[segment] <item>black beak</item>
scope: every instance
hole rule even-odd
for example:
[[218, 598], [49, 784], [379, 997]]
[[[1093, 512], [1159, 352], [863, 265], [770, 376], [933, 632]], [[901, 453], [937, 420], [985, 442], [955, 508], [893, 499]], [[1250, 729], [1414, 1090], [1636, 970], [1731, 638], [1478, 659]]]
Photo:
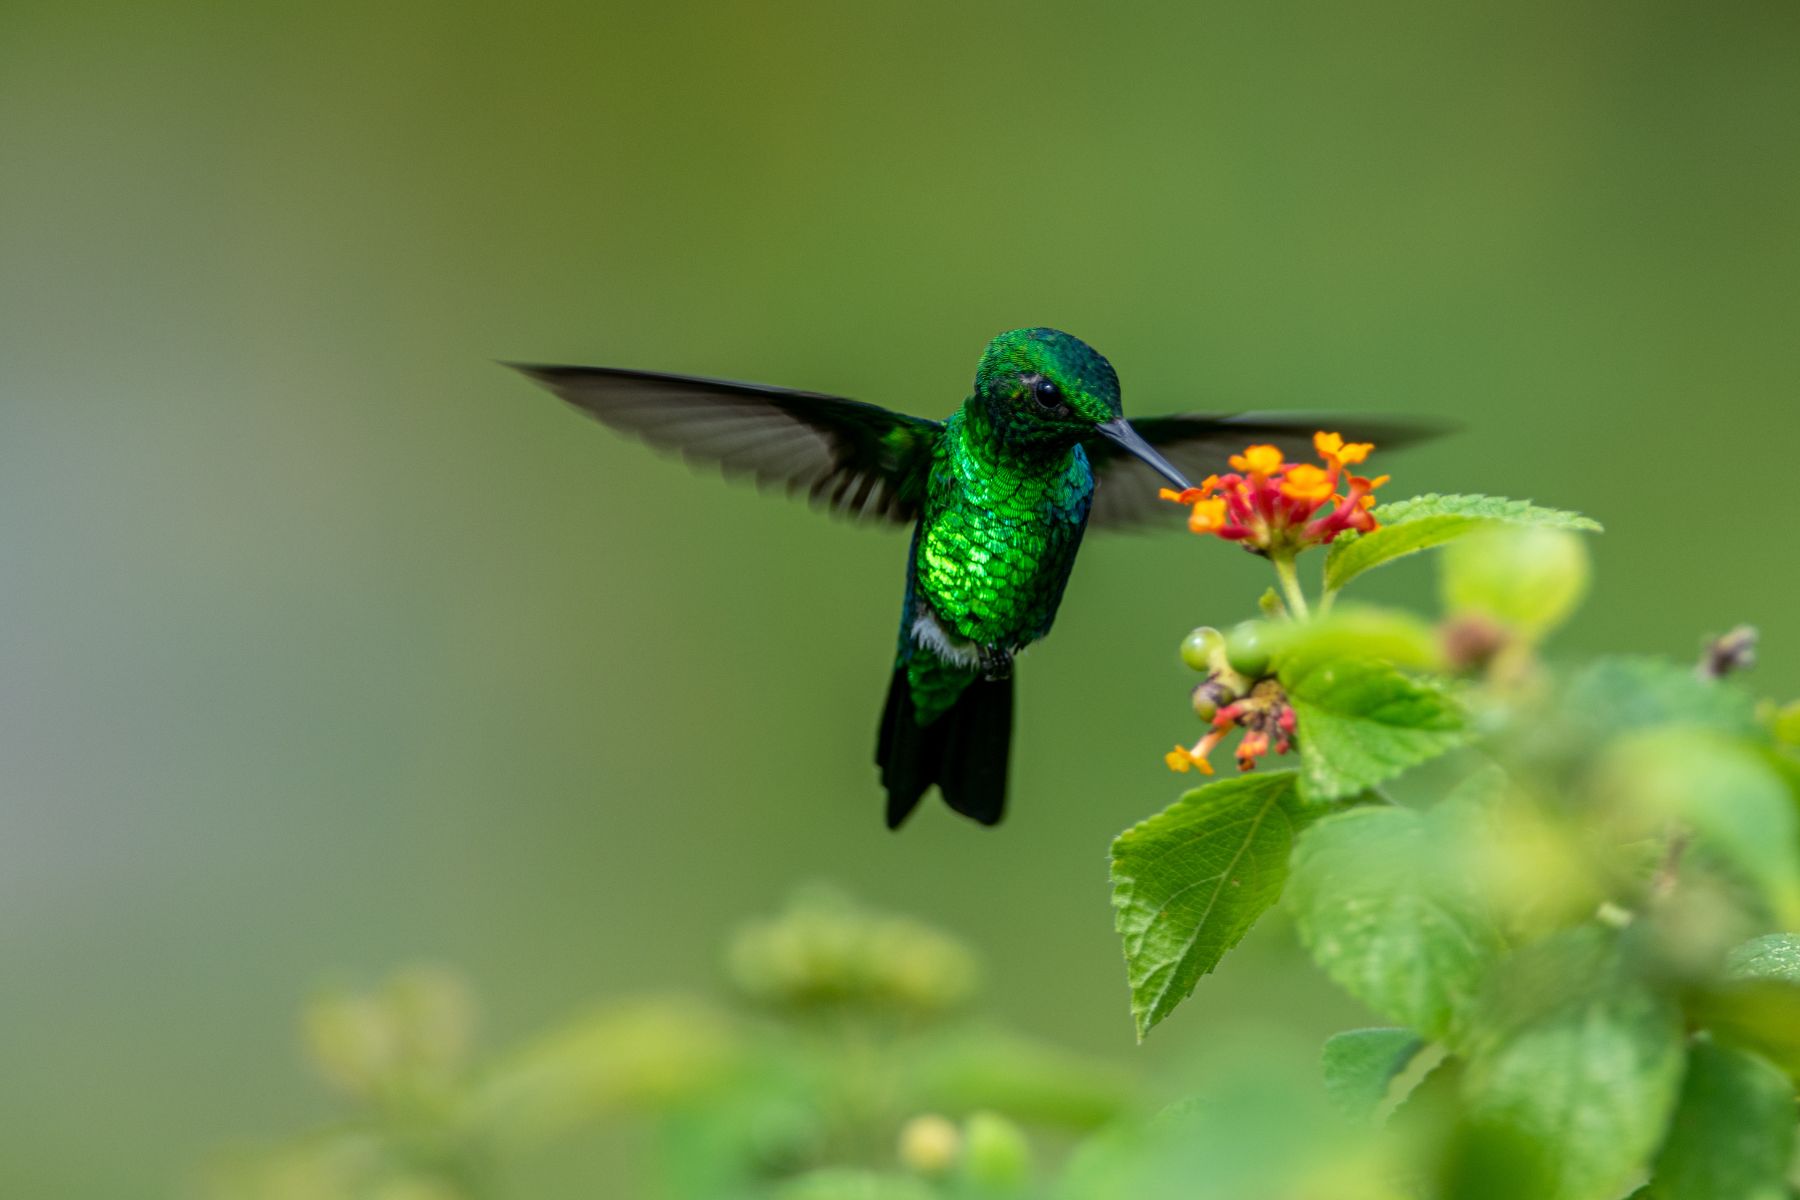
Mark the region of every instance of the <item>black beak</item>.
[[1122, 416], [1111, 421], [1096, 426], [1096, 432], [1115, 443], [1128, 453], [1145, 463], [1173, 484], [1177, 489], [1186, 490], [1192, 486], [1157, 450], [1142, 438]]

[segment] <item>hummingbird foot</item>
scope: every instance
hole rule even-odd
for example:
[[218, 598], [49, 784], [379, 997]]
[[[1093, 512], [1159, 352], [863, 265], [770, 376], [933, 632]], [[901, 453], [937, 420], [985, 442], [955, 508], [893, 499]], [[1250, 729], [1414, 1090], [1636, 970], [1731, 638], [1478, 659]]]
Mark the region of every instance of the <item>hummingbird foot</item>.
[[998, 646], [978, 646], [978, 664], [983, 679], [989, 681], [1005, 680], [1011, 677], [1013, 668], [1013, 653]]

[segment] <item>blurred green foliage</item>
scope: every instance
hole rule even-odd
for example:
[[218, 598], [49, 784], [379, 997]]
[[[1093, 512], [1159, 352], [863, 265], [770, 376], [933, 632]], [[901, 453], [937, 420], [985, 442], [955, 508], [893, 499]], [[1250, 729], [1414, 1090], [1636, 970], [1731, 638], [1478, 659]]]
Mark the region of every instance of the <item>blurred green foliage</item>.
[[[1551, 671], [1535, 651], [1589, 570], [1580, 537], [1512, 510], [1512, 519], [1459, 531], [1501, 562], [1528, 561], [1553, 604], [1520, 604], [1512, 575], [1444, 554], [1445, 642], [1472, 611], [1493, 623], [1494, 653], [1477, 662], [1431, 654], [1422, 620], [1360, 608], [1309, 619], [1273, 614], [1255, 662], [1214, 635], [1186, 638], [1187, 660], [1227, 702], [1208, 723], [1224, 730], [1241, 698], [1268, 688], [1292, 696], [1307, 766], [1211, 782], [1119, 837], [1113, 847], [1114, 898], [1140, 1037], [1166, 1020], [1277, 902], [1322, 973], [1390, 1026], [1339, 1031], [1308, 1064], [1273, 1037], [1238, 1038], [1232, 1055], [1174, 1075], [1183, 1098], [1159, 1105], [1161, 1086], [968, 1020], [976, 964], [958, 940], [912, 920], [869, 911], [828, 888], [800, 890], [780, 914], [743, 923], [723, 955], [735, 1005], [665, 997], [609, 1008], [479, 1065], [468, 1063], [471, 1003], [454, 977], [413, 969], [370, 992], [321, 995], [305, 1017], [312, 1059], [352, 1104], [345, 1119], [314, 1135], [225, 1163], [214, 1176], [217, 1200], [480, 1200], [505, 1193], [510, 1163], [595, 1126], [646, 1123], [652, 1148], [638, 1194], [696, 1200], [1209, 1200], [1420, 1200], [1531, 1196], [1559, 1200], [1775, 1200], [1800, 1194], [1796, 1094], [1800, 1073], [1800, 763], [1775, 735], [1777, 719], [1722, 676], [1747, 661], [1755, 635], [1740, 629], [1689, 668], [1643, 658]], [[1340, 712], [1303, 702], [1315, 673], [1350, 695]], [[1395, 732], [1442, 728], [1459, 738], [1396, 743]]]
[[[0, 803], [0, 1194], [105, 1198], [159, 1191], [213, 1144], [323, 1121], [323, 1104], [289, 1065], [288, 1011], [324, 974], [422, 958], [466, 969], [496, 1044], [515, 1045], [583, 996], [621, 1002], [653, 985], [703, 992], [716, 932], [816, 876], [955, 932], [980, 952], [989, 1009], [1029, 1034], [1122, 1058], [1133, 1055], [1097, 847], [1160, 802], [1167, 708], [1185, 686], [1168, 631], [1234, 619], [1264, 579], [1249, 556], [1185, 557], [1156, 537], [1091, 541], [1052, 638], [1021, 665], [1016, 812], [993, 838], [935, 811], [889, 839], [868, 754], [898, 612], [902, 542], [691, 476], [572, 417], [489, 360], [588, 361], [766, 379], [943, 415], [964, 395], [982, 342], [1001, 329], [1048, 322], [1087, 337], [1119, 366], [1128, 413], [1265, 407], [1410, 413], [1461, 421], [1466, 431], [1402, 459], [1419, 489], [1508, 491], [1582, 509], [1607, 523], [1591, 596], [1552, 651], [1690, 653], [1698, 634], [1754, 622], [1774, 648], [1796, 644], [1793, 565], [1770, 526], [1789, 505], [1794, 378], [1800, 377], [1800, 141], [1792, 137], [1800, 18], [1788, 2], [1188, 3], [543, 4], [7, 0], [0, 19]], [[1277, 910], [1158, 1036], [1160, 1057], [1206, 1056], [1262, 1021], [1311, 1039], [1369, 1018], [1317, 982]], [[515, 1194], [556, 1196], [623, 1154], [607, 1140], [546, 1157]], [[1429, 577], [1411, 562], [1368, 582], [1372, 600], [1419, 593]], [[1800, 693], [1800, 660], [1777, 652], [1758, 671], [1768, 694]]]
[[[1590, 574], [1577, 522], [1498, 502], [1459, 503], [1493, 516], [1450, 529], [1429, 498], [1375, 508], [1383, 527], [1326, 556], [1324, 601], [1350, 577], [1333, 565], [1390, 561], [1363, 548], [1384, 541], [1407, 552], [1442, 543], [1444, 661], [1432, 662], [1411, 639], [1373, 639], [1339, 617], [1305, 618], [1306, 598], [1290, 589], [1264, 640], [1271, 652], [1247, 677], [1207, 659], [1191, 663], [1223, 698], [1193, 766], [1231, 730], [1243, 695], [1291, 706], [1305, 767], [1210, 783], [1118, 837], [1113, 850], [1114, 901], [1141, 1035], [1165, 1020], [1278, 899], [1322, 972], [1392, 1027], [1344, 1031], [1324, 1043], [1324, 1094], [1371, 1134], [1377, 1194], [1409, 1197], [1530, 1196], [1554, 1200], [1613, 1200], [1638, 1187], [1646, 1197], [1784, 1197], [1800, 1193], [1795, 1084], [1800, 1081], [1800, 760], [1781, 742], [1777, 707], [1757, 705], [1729, 679], [1755, 661], [1756, 631], [1742, 627], [1713, 641], [1692, 667], [1655, 660], [1602, 660], [1580, 671], [1549, 669], [1537, 657], [1538, 642], [1568, 615]], [[1486, 654], [1462, 655], [1471, 618], [1485, 622]], [[1305, 1195], [1304, 1174], [1286, 1174], [1269, 1195]], [[1408, 537], [1419, 513], [1432, 538]], [[1320, 709], [1321, 689], [1341, 699]]]
[[340, 1120], [290, 1143], [235, 1152], [214, 1167], [208, 1193], [222, 1200], [387, 1200], [413, 1196], [468, 1200], [500, 1194], [517, 1160], [600, 1124], [648, 1124], [652, 1152], [641, 1194], [680, 1198], [946, 1195], [970, 1198], [1023, 1195], [1035, 1180], [1034, 1151], [1018, 1121], [1063, 1138], [1094, 1129], [1120, 1114], [1131, 1098], [1130, 1078], [1113, 1067], [972, 1022], [960, 1011], [972, 985], [972, 958], [956, 940], [915, 922], [868, 911], [834, 892], [815, 888], [799, 893], [782, 914], [745, 924], [724, 955], [738, 1004], [665, 996], [609, 1005], [497, 1055], [469, 1055], [471, 1001], [461, 980], [439, 971], [402, 970], [370, 992], [336, 991], [317, 997], [304, 1014], [309, 1056], [345, 1103]]

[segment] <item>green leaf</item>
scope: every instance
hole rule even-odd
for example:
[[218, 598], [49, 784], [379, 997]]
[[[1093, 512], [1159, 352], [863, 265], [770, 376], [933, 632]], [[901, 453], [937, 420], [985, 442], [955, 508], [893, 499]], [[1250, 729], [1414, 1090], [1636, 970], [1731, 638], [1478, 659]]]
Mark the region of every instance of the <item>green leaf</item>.
[[1223, 780], [1190, 792], [1166, 810], [1123, 833], [1113, 842], [1111, 871], [1116, 929], [1123, 939], [1135, 1022], [1140, 1039], [1191, 993], [1198, 982], [1281, 895], [1297, 820], [1301, 819], [1295, 772], [1287, 771]]
[[1387, 663], [1370, 658], [1348, 656], [1333, 642], [1309, 640], [1284, 652], [1276, 672], [1296, 716], [1297, 737], [1311, 797], [1331, 800], [1354, 794], [1453, 748], [1463, 739], [1464, 717], [1453, 699], [1437, 688], [1409, 677]]
[[[1440, 1143], [1461, 1117], [1462, 1080], [1467, 1064], [1460, 1058], [1446, 1054], [1435, 1059], [1388, 1114], [1385, 1128], [1417, 1144], [1423, 1142]], [[1407, 1064], [1407, 1075], [1426, 1061], [1420, 1057]]]
[[1727, 954], [1723, 981], [1696, 993], [1689, 1001], [1695, 1021], [1711, 1030], [1721, 1041], [1751, 1049], [1776, 1063], [1800, 1081], [1800, 934], [1778, 933], [1755, 938], [1736, 946]]
[[1740, 980], [1761, 979], [1781, 981], [1800, 985], [1800, 933], [1776, 933], [1753, 939], [1734, 948], [1727, 956], [1726, 970], [1729, 978]]
[[1723, 1042], [1748, 1049], [1775, 1063], [1800, 1082], [1800, 934], [1781, 933], [1755, 938], [1736, 947], [1727, 955], [1725, 983], [1700, 992], [1691, 1002], [1693, 1017]]
[[1323, 1048], [1322, 1061], [1325, 1089], [1333, 1104], [1350, 1120], [1357, 1123], [1370, 1123], [1385, 1099], [1391, 1083], [1426, 1044], [1416, 1032], [1404, 1028], [1370, 1028], [1341, 1032], [1328, 1039]]
[[1709, 1030], [1723, 1043], [1753, 1051], [1777, 1065], [1800, 1082], [1800, 985], [1778, 977], [1746, 977], [1697, 993], [1689, 1003], [1694, 1020]]
[[1571, 512], [1538, 507], [1530, 503], [1485, 496], [1428, 494], [1379, 506], [1372, 512], [1380, 527], [1367, 534], [1344, 533], [1331, 543], [1325, 565], [1325, 587], [1333, 592], [1354, 577], [1374, 567], [1441, 544], [1475, 530], [1502, 525], [1519, 525], [1600, 532], [1599, 523]]
[[1673, 724], [1700, 725], [1726, 733], [1754, 735], [1758, 728], [1753, 697], [1732, 684], [1700, 679], [1691, 667], [1646, 657], [1599, 658], [1570, 679], [1556, 708], [1555, 722], [1586, 748], [1605, 737]]
[[1274, 657], [1277, 664], [1287, 657], [1326, 660], [1347, 657], [1375, 658], [1408, 669], [1435, 669], [1441, 667], [1443, 659], [1441, 640], [1435, 626], [1409, 613], [1399, 610], [1344, 604], [1326, 615], [1301, 623], [1285, 623], [1278, 628]]
[[1487, 971], [1501, 952], [1500, 937], [1471, 885], [1467, 862], [1476, 832], [1464, 809], [1423, 812], [1397, 807], [1367, 807], [1327, 816], [1300, 835], [1294, 856], [1288, 900], [1302, 938], [1318, 965], [1340, 986], [1380, 1014], [1438, 1040], [1455, 1034]]
[[1286, 1039], [1216, 1038], [1197, 1093], [1171, 1104], [1146, 1121], [1118, 1121], [1070, 1154], [1059, 1186], [1048, 1194], [1062, 1200], [1257, 1200], [1305, 1196], [1371, 1199], [1396, 1196], [1384, 1182], [1391, 1165], [1368, 1153], [1368, 1134], [1339, 1118], [1318, 1084], [1316, 1054], [1292, 1055]]
[[1791, 1084], [1778, 1070], [1756, 1057], [1701, 1039], [1690, 1050], [1686, 1075], [1668, 1136], [1658, 1156], [1648, 1194], [1651, 1200], [1786, 1200], [1785, 1172], [1794, 1140], [1795, 1109]]
[[1463, 1090], [1472, 1122], [1496, 1143], [1513, 1145], [1542, 1164], [1551, 1173], [1545, 1200], [1613, 1200], [1648, 1163], [1662, 1137], [1681, 1082], [1684, 1028], [1678, 1007], [1629, 973], [1620, 960], [1615, 940], [1606, 932], [1590, 926], [1562, 933], [1519, 954], [1493, 976], [1493, 988], [1479, 1011]]
[[1613, 811], [1621, 831], [1636, 829], [1643, 836], [1650, 836], [1674, 822], [1691, 831], [1696, 845], [1735, 877], [1752, 886], [1783, 925], [1800, 925], [1800, 819], [1785, 782], [1763, 755], [1740, 739], [1703, 728], [1666, 728], [1635, 733], [1613, 742], [1596, 770], [1596, 789]]

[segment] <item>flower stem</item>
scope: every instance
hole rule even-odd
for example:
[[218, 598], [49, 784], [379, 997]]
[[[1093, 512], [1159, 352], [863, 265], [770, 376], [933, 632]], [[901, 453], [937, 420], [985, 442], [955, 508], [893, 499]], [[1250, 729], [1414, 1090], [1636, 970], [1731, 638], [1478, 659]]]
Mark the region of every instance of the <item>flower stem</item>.
[[1294, 557], [1290, 552], [1271, 556], [1288, 608], [1295, 619], [1306, 620], [1309, 616], [1309, 608], [1295, 568]]

